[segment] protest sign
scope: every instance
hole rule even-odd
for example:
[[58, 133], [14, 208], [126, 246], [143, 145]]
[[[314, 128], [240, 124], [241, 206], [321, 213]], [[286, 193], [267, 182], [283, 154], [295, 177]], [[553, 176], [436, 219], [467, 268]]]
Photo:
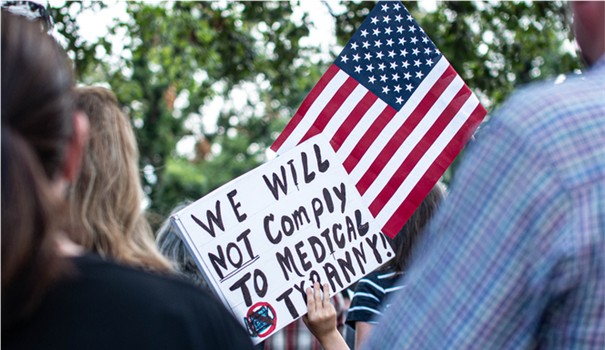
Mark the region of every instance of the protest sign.
[[332, 294], [339, 292], [393, 257], [393, 252], [355, 189], [342, 165], [335, 157], [334, 151], [323, 137], [319, 136], [310, 139], [285, 154], [237, 178], [180, 211], [171, 217], [206, 278], [216, 293], [241, 322], [256, 344], [307, 312], [305, 289], [315, 281], [329, 284]]

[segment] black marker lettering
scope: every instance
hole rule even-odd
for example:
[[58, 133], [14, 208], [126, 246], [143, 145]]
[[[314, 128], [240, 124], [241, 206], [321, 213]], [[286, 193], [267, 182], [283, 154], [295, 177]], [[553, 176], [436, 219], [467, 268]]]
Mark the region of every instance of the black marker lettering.
[[208, 225], [207, 225], [191, 213], [191, 218], [200, 226], [213, 237], [216, 237], [214, 227], [214, 225], [218, 226], [224, 232], [224, 227], [222, 218], [221, 213], [221, 209], [220, 202], [221, 201], [217, 200], [215, 206], [216, 214], [209, 210], [206, 211], [206, 216], [208, 221]]
[[280, 166], [281, 174], [281, 180], [278, 175], [274, 173], [272, 175], [272, 182], [268, 179], [266, 175], [263, 175], [263, 178], [267, 187], [271, 192], [273, 196], [276, 200], [279, 200], [279, 195], [278, 186], [285, 195], [287, 195], [287, 185], [286, 170], [284, 166]]
[[297, 318], [299, 315], [289, 296], [293, 290], [294, 289], [290, 288], [276, 298], [277, 302], [284, 300], [287, 308], [292, 318]]
[[252, 305], [252, 301], [249, 289], [246, 285], [246, 281], [250, 280], [251, 274], [249, 272], [244, 275], [232, 285], [229, 289], [232, 291], [234, 291], [239, 288], [242, 292], [246, 306], [248, 307]]
[[242, 206], [240, 202], [235, 203], [233, 197], [237, 194], [237, 190], [233, 189], [235, 190], [233, 190], [227, 194], [227, 196], [232, 207], [233, 211], [236, 216], [237, 220], [241, 223], [243, 221], [247, 218], [247, 216], [244, 212], [244, 214], [240, 214], [238, 208]]

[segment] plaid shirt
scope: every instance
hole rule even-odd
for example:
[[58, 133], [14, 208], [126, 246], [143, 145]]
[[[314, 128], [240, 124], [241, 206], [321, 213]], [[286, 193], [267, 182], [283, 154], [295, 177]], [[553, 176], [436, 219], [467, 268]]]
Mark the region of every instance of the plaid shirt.
[[[323, 349], [318, 341], [309, 330], [304, 323], [302, 317], [272, 335], [262, 343], [262, 349], [267, 350], [318, 350]], [[337, 313], [337, 328], [342, 334], [345, 318], [345, 300], [341, 293], [337, 293], [330, 299], [335, 308]]]
[[542, 84], [531, 86], [514, 95], [478, 134], [477, 140], [471, 145], [451, 187], [451, 191], [430, 225], [416, 252], [417, 259], [405, 276], [406, 291], [395, 295], [391, 306], [370, 338], [368, 349], [519, 349], [530, 348], [559, 349], [605, 349], [605, 55], [584, 76], [569, 78], [561, 84]]

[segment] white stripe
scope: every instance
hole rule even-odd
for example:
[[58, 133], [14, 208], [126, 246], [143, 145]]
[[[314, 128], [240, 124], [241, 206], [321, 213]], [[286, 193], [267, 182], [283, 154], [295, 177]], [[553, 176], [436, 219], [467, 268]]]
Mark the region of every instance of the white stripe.
[[402, 273], [396, 272], [392, 272], [383, 274], [377, 276], [378, 279], [384, 279], [392, 277], [396, 275], [400, 275]]
[[370, 293], [361, 292], [357, 292], [355, 293], [354, 293], [353, 297], [363, 297], [370, 298], [378, 302], [381, 300], [374, 295]]
[[389, 293], [403, 289], [405, 287], [402, 285], [398, 285], [400, 286], [396, 286], [394, 287], [388, 288], [385, 290], [387, 294]]
[[352, 150], [357, 144], [369, 127], [385, 109], [387, 105], [385, 102], [380, 99], [376, 99], [375, 101], [362, 117], [359, 122], [351, 131], [339, 149], [337, 155], [344, 161], [349, 154], [350, 154]]
[[[380, 193], [384, 189], [385, 185], [395, 174], [402, 163], [409, 155], [417, 144], [422, 141], [428, 131], [433, 125], [438, 118], [448, 106], [451, 101], [464, 85], [463, 80], [457, 75], [439, 97], [418, 124], [411, 132], [390, 159], [380, 173], [369, 187], [362, 197], [366, 203], [371, 203]], [[353, 179], [356, 182], [360, 179]]]
[[328, 140], [332, 139], [332, 138], [338, 129], [358, 103], [364, 97], [368, 90], [362, 85], [358, 84], [332, 117], [324, 129], [322, 133]]
[[393, 215], [397, 209], [408, 196], [411, 191], [451, 140], [469, 118], [471, 114], [479, 104], [478, 98], [472, 93], [468, 99], [456, 115], [422, 157], [418, 163], [412, 170], [401, 185], [376, 217], [376, 221], [381, 228]]
[[[370, 146], [360, 161], [350, 174], [354, 184], [362, 177], [366, 170], [385, 146], [390, 139], [393, 133], [400, 128], [410, 115], [416, 108], [423, 98], [450, 65], [443, 56], [429, 73], [410, 98], [404, 105], [402, 109], [397, 112]], [[349, 155], [346, 153], [345, 158]]]
[[364, 310], [364, 311], [368, 311], [378, 315], [379, 315], [383, 314], [379, 311], [378, 310], [367, 307], [361, 306], [356, 306], [358, 307], [353, 307], [348, 310], [348, 312]]
[[349, 76], [343, 71], [339, 69], [335, 75], [325, 87], [321, 93], [307, 111], [307, 112], [302, 118], [300, 122], [290, 135], [284, 142], [278, 151], [278, 154], [282, 154], [287, 151], [295, 147], [309, 130], [315, 122], [318, 116], [327, 104], [344, 83]]
[[358, 283], [365, 283], [369, 284], [373, 287], [379, 291], [384, 294], [385, 292], [383, 288], [370, 280], [366, 279], [362, 279], [361, 281], [360, 279]]

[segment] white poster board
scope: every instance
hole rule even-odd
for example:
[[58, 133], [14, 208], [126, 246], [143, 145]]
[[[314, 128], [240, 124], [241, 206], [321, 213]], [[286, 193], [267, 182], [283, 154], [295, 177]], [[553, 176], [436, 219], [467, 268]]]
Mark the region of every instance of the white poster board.
[[307, 312], [305, 289], [315, 281], [329, 284], [332, 296], [394, 257], [392, 250], [370, 214], [330, 145], [319, 135], [307, 141], [279, 157], [235, 179], [173, 215], [171, 219], [178, 229], [206, 278], [216, 293], [244, 326], [256, 344]]

